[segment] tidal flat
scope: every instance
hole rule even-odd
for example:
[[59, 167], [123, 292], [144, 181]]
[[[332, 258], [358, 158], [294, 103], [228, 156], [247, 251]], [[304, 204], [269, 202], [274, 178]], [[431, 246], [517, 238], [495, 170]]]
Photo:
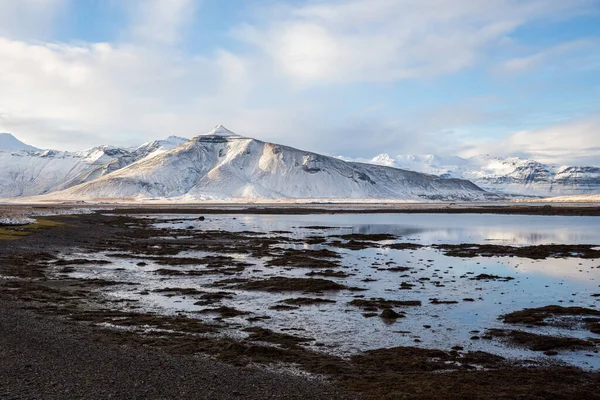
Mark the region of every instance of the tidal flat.
[[106, 210], [84, 215], [47, 217], [54, 226], [15, 240], [1, 242], [0, 288], [2, 299], [52, 318], [90, 326], [108, 342], [121, 345], [150, 347], [181, 357], [199, 354], [237, 366], [261, 365], [284, 373], [309, 374], [350, 395], [369, 398], [507, 398], [535, 396], [539, 398], [595, 398], [600, 366], [600, 217], [591, 215], [530, 215], [415, 213], [282, 213], [204, 212], [143, 209]]

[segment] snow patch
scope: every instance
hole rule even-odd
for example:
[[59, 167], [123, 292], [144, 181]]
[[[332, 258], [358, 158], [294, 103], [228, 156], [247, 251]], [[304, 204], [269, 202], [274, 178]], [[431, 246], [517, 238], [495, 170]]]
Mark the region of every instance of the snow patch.
[[17, 216], [13, 217], [0, 217], [0, 226], [18, 226], [32, 224], [36, 222], [35, 219], [23, 216]]
[[213, 136], [232, 137], [242, 137], [229, 130], [222, 125], [218, 125], [209, 132], [200, 136]]

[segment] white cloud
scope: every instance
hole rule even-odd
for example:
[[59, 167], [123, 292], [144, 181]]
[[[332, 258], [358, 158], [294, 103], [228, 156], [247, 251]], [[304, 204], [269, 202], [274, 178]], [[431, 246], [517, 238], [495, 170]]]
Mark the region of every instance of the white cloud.
[[282, 7], [259, 26], [246, 25], [237, 30], [236, 36], [262, 49], [290, 78], [304, 83], [346, 81], [390, 81], [402, 79], [429, 77], [450, 74], [477, 64], [488, 50], [499, 43], [518, 27], [533, 20], [580, 11], [593, 4], [593, 0], [574, 0], [567, 2], [556, 0], [488, 0], [483, 3], [464, 0], [342, 0], [294, 7]]
[[139, 44], [119, 44], [99, 43], [75, 45], [48, 43], [34, 43], [0, 38], [0, 131], [12, 132], [22, 140], [40, 147], [76, 150], [101, 144], [132, 145], [174, 134], [189, 137], [206, 132], [220, 122], [236, 132], [319, 150], [315, 135], [324, 133], [310, 125], [325, 118], [316, 105], [300, 106], [287, 102], [261, 107], [255, 103], [257, 88], [265, 86], [269, 72], [261, 73], [260, 68], [248, 60], [226, 50], [218, 50], [204, 57], [186, 55], [167, 48], [146, 47]]
[[[144, 140], [148, 135], [162, 136], [170, 132], [190, 135], [215, 124], [210, 111], [221, 108], [223, 113], [235, 111], [227, 107], [236, 92], [243, 96], [243, 91], [236, 90], [250, 81], [244, 78], [244, 62], [233, 54], [222, 51], [210, 58], [188, 57], [168, 51], [149, 51], [140, 46], [97, 43], [88, 45], [36, 44], [0, 38], [0, 87], [2, 91], [0, 98], [0, 129], [16, 132], [25, 139], [41, 145], [60, 142], [59, 136], [81, 131], [96, 136], [96, 140], [110, 141]], [[85, 146], [89, 138], [81, 139], [72, 136], [63, 138], [72, 147]], [[34, 136], [42, 137], [43, 144]]]
[[[0, 131], [10, 131], [35, 146], [77, 149], [105, 143], [130, 145], [171, 134], [190, 136], [204, 132], [220, 122], [237, 132], [310, 150], [354, 156], [373, 154], [383, 151], [430, 152], [452, 148], [461, 137], [455, 129], [465, 124], [480, 122], [488, 116], [479, 107], [481, 97], [473, 103], [420, 112], [394, 111], [391, 117], [383, 112], [346, 117], [354, 111], [343, 110], [345, 102], [322, 93], [311, 95], [293, 85], [300, 83], [324, 83], [364, 81], [392, 81], [400, 79], [429, 77], [452, 73], [477, 64], [494, 45], [500, 42], [517, 27], [535, 19], [565, 14], [582, 9], [595, 0], [490, 0], [482, 3], [463, 0], [339, 0], [292, 7], [284, 6], [259, 17], [259, 22], [236, 29], [237, 37], [252, 45], [241, 54], [220, 48], [207, 50], [202, 56], [186, 54], [181, 46], [200, 0], [133, 0], [125, 3], [132, 20], [117, 43], [52, 43], [0, 33]], [[0, 19], [7, 17], [1, 11], [8, 10], [16, 17], [18, 1], [0, 0]], [[43, 15], [35, 7], [18, 18], [25, 26]], [[66, 0], [37, 0], [50, 15]], [[594, 146], [580, 142], [582, 148]]]
[[54, 19], [60, 12], [64, 10], [68, 0], [0, 0], [0, 36], [14, 38], [36, 38], [52, 29], [54, 23]]
[[192, 22], [195, 10], [198, 5], [198, 0], [131, 0], [125, 3], [130, 9], [132, 21], [132, 25], [130, 29], [130, 33], [136, 40], [166, 45], [171, 45], [179, 42], [182, 38], [185, 27]]
[[598, 41], [589, 40], [577, 40], [569, 42], [562, 43], [526, 56], [509, 59], [496, 69], [497, 72], [504, 73], [520, 73], [541, 67], [546, 67], [555, 68], [559, 65], [564, 65], [564, 62], [569, 60], [568, 55], [579, 50], [587, 53], [593, 49], [599, 47]]
[[501, 156], [508, 156], [515, 155], [536, 160], [542, 162], [559, 164], [600, 165], [600, 117], [586, 117], [534, 130], [525, 130], [513, 133], [500, 140], [480, 144], [463, 152], [462, 156], [469, 156], [479, 154], [491, 154]]

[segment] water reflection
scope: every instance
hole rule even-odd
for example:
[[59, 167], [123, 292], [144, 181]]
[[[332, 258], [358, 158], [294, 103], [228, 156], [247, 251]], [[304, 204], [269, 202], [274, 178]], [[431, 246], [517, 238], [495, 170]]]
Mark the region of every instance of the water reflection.
[[329, 226], [337, 229], [324, 230], [322, 234], [345, 233], [387, 233], [396, 235], [404, 239], [424, 244], [445, 243], [476, 243], [481, 244], [497, 242], [508, 245], [575, 244], [600, 244], [600, 217], [548, 216], [477, 215], [467, 214], [453, 215], [437, 214], [332, 214], [326, 215], [243, 215], [233, 217], [222, 215], [213, 215], [202, 224], [204, 229], [222, 229], [238, 231], [251, 230], [266, 232], [277, 230], [289, 230], [298, 235], [314, 234], [303, 228], [313, 226]]
[[[256, 322], [276, 331], [294, 328], [324, 344], [327, 351], [348, 354], [375, 348], [418, 345], [423, 347], [447, 349], [458, 344], [469, 350], [481, 350], [517, 358], [544, 357], [536, 353], [506, 346], [498, 342], [472, 341], [472, 331], [506, 327], [497, 319], [499, 315], [528, 307], [539, 307], [551, 304], [597, 308], [599, 299], [591, 295], [600, 292], [600, 260], [562, 259], [535, 260], [505, 257], [464, 259], [446, 256], [430, 246], [415, 250], [394, 250], [387, 248], [372, 248], [356, 251], [303, 243], [284, 245], [310, 249], [327, 248], [342, 254], [340, 270], [350, 275], [344, 278], [328, 278], [345, 285], [367, 289], [357, 295], [397, 300], [420, 300], [424, 305], [406, 309], [406, 318], [391, 325], [378, 318], [364, 318], [360, 310], [347, 305], [357, 294], [350, 291], [323, 294], [335, 303], [317, 305], [284, 312], [269, 309], [286, 298], [299, 297], [301, 293], [268, 293], [237, 290], [234, 298], [223, 300], [222, 305], [271, 318], [266, 322]], [[253, 231], [296, 238], [354, 233], [385, 233], [397, 235], [400, 242], [414, 241], [422, 244], [467, 243], [515, 245], [564, 244], [600, 244], [599, 217], [569, 217], [450, 215], [346, 214], [342, 215], [237, 215], [212, 215], [201, 221], [189, 216], [153, 216], [167, 221], [155, 223], [158, 228], [181, 229], [182, 235], [191, 228], [199, 230]], [[146, 268], [136, 267], [136, 260], [124, 259], [107, 266], [94, 266], [94, 276], [109, 280], [138, 282], [142, 286], [135, 288], [107, 288], [108, 295], [135, 299], [140, 306], [159, 312], [194, 312], [200, 309], [193, 298], [167, 297], [157, 294], [138, 297], [135, 293], [168, 287], [194, 288], [206, 291], [216, 290], [210, 285], [223, 276], [164, 277], [153, 272], [162, 267], [149, 262]], [[239, 254], [254, 266], [236, 274], [236, 278], [261, 279], [272, 277], [305, 277], [308, 270], [300, 268], [267, 267], [263, 258]], [[590, 358], [584, 354], [566, 352], [558, 358], [575, 364], [600, 369], [600, 357]], [[542, 333], [589, 337], [589, 332], [543, 328]], [[510, 282], [472, 280], [479, 273], [515, 278]], [[457, 301], [457, 304], [432, 305], [431, 298]], [[207, 254], [192, 251], [181, 253], [178, 257], [201, 257]], [[388, 265], [411, 267], [407, 272], [392, 272]], [[232, 321], [241, 326], [249, 325], [243, 317]], [[412, 285], [412, 290], [400, 290], [402, 282]], [[199, 266], [182, 266], [178, 269], [195, 268]]]

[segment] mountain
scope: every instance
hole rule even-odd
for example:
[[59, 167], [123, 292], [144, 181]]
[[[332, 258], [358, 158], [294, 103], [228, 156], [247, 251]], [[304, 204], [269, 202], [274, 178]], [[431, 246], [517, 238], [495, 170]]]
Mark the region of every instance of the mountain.
[[600, 193], [600, 168], [595, 166], [564, 166], [545, 164], [532, 160], [523, 159], [516, 157], [499, 158], [486, 155], [473, 157], [467, 159], [459, 157], [441, 157], [433, 155], [400, 155], [392, 157], [384, 153], [368, 161], [374, 164], [383, 165], [437, 175], [446, 178], [468, 179], [483, 189], [497, 193], [537, 196], [549, 196], [574, 195]]
[[189, 139], [172, 137], [166, 139], [146, 143], [136, 148], [125, 149], [109, 146], [98, 146], [81, 152], [70, 152], [50, 150], [41, 150], [28, 146], [20, 150], [16, 149], [9, 151], [0, 146], [0, 198], [6, 198], [39, 195], [62, 189], [93, 180], [122, 168], [141, 159], [153, 157], [184, 143]]
[[436, 176], [377, 165], [349, 162], [289, 147], [238, 135], [218, 125], [213, 131], [195, 138], [173, 149], [149, 158], [144, 158], [116, 171], [93, 180], [44, 197], [57, 200], [78, 199], [166, 199], [189, 200], [226, 199], [385, 199], [426, 200], [481, 200], [494, 197], [468, 181], [456, 179], [442, 179]]
[[0, 151], [38, 151], [40, 150], [32, 146], [26, 144], [20, 141], [10, 133], [0, 133]]

